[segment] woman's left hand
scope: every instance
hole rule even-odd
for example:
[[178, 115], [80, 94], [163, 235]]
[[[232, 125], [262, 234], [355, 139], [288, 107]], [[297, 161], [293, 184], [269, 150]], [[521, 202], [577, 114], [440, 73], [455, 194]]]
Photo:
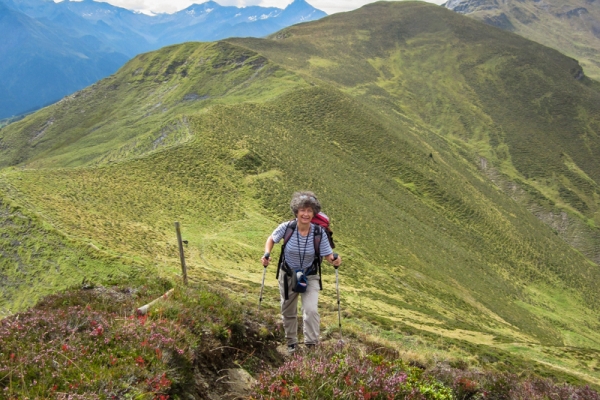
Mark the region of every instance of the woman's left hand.
[[[342, 260], [340, 256], [336, 254], [335, 253], [333, 253], [326, 257], [327, 261], [334, 265], [335, 267], [339, 267], [341, 264]], [[334, 259], [334, 254], [335, 254], [336, 257]]]

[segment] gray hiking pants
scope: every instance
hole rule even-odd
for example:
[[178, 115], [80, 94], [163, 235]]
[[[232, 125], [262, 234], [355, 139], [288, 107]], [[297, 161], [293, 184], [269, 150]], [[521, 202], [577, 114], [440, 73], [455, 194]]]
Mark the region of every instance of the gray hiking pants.
[[[298, 344], [298, 327], [297, 310], [298, 298], [301, 297], [302, 304], [304, 344], [318, 344], [320, 335], [320, 316], [318, 312], [318, 298], [320, 289], [319, 284], [319, 275], [314, 275], [308, 276], [308, 286], [306, 292], [302, 293], [296, 293], [291, 291], [291, 277], [289, 277], [282, 271], [279, 280], [279, 285], [281, 300], [281, 312], [286, 338], [287, 345]], [[285, 300], [284, 283], [284, 279], [288, 279], [288, 300]]]

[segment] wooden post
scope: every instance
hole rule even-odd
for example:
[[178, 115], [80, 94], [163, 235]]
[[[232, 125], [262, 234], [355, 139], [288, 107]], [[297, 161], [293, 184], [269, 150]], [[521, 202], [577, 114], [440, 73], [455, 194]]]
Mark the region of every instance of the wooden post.
[[185, 262], [183, 246], [181, 232], [180, 228], [180, 224], [179, 222], [175, 222], [175, 226], [176, 230], [179, 249], [180, 258], [181, 262], [183, 278], [183, 282], [186, 286], [188, 282], [187, 277], [187, 268]]

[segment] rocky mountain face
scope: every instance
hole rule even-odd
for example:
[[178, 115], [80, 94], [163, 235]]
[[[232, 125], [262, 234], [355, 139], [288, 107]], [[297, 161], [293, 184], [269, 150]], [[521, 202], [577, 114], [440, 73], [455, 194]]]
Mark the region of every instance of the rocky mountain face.
[[578, 60], [582, 65], [586, 74], [596, 80], [600, 79], [600, 1], [595, 0], [450, 0], [443, 5], [459, 13], [473, 17], [491, 25], [513, 32], [557, 50]]
[[293, 24], [322, 18], [325, 13], [311, 6], [303, 0], [296, 0], [285, 9], [258, 7], [226, 7], [211, 1], [201, 4], [195, 4], [177, 13], [151, 16], [92, 0], [55, 2], [51, 0], [0, 0], [0, 31], [3, 39], [0, 48], [3, 64], [0, 68], [0, 87], [4, 94], [0, 102], [0, 119], [27, 112], [39, 108], [87, 86], [113, 73], [133, 56], [168, 45], [190, 41], [211, 41], [233, 36], [246, 37], [262, 37]]

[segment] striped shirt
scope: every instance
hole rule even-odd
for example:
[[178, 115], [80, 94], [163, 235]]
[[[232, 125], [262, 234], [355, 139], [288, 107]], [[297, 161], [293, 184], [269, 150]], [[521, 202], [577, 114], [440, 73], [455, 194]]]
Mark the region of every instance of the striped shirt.
[[[305, 271], [311, 267], [313, 263], [315, 255], [314, 242], [314, 230], [316, 225], [311, 223], [311, 227], [308, 236], [301, 236], [297, 227], [285, 246], [285, 260], [289, 267], [297, 271], [301, 269]], [[318, 228], [322, 230], [322, 237], [320, 245], [320, 256], [324, 257], [334, 253], [327, 238], [327, 233], [320, 227]], [[275, 229], [271, 236], [274, 242], [277, 243], [283, 239], [287, 227], [290, 221], [281, 224]]]

